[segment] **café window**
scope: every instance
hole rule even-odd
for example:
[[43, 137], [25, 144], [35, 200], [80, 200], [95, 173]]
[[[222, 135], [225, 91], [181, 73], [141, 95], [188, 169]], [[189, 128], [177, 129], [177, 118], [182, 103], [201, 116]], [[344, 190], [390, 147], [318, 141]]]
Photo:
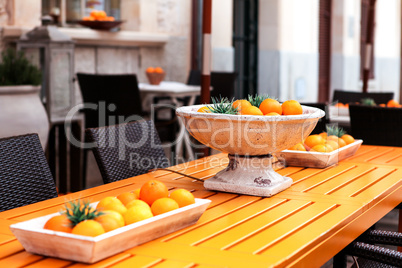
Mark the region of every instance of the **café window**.
[[69, 26], [73, 27], [77, 25], [77, 21], [81, 20], [83, 17], [88, 16], [92, 10], [104, 10], [109, 16], [113, 16], [116, 20], [120, 20], [120, 0], [42, 0], [42, 15], [50, 15], [59, 26]]

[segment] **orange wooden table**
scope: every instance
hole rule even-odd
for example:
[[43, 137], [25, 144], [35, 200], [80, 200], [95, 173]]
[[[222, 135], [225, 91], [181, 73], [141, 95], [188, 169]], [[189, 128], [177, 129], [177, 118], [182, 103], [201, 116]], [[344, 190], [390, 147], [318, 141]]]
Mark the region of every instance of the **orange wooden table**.
[[[212, 199], [211, 205], [196, 224], [184, 229], [136, 247], [89, 266], [98, 267], [110, 266], [125, 267], [280, 267], [288, 266], [303, 267], [318, 267], [326, 262], [364, 231], [386, 214], [402, 200], [402, 148], [363, 145], [354, 156], [341, 162], [335, 166], [323, 169], [288, 167], [277, 170], [280, 174], [290, 176], [294, 181], [292, 187], [270, 198], [265, 198], [208, 191], [204, 189], [202, 183], [167, 171], [160, 171], [89, 189], [50, 200], [0, 213], [0, 267], [46, 267], [79, 267], [87, 265], [27, 253], [9, 230], [10, 224], [55, 212], [59, 210], [64, 201], [75, 198], [88, 198], [92, 201], [97, 201], [106, 196], [115, 196], [122, 192], [138, 188], [146, 181], [153, 178], [163, 181], [169, 188], [185, 188], [194, 191], [195, 197]], [[223, 153], [170, 168], [205, 180], [227, 165], [227, 157]]]

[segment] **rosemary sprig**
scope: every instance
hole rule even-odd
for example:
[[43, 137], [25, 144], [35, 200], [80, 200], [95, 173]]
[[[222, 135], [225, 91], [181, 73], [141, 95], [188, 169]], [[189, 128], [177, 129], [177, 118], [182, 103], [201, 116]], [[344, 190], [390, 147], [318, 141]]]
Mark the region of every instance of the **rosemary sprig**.
[[346, 135], [346, 131], [343, 128], [336, 126], [327, 125], [326, 127], [327, 133], [328, 136], [333, 135], [337, 136], [338, 137], [342, 137], [345, 133]]
[[227, 114], [237, 114], [239, 109], [232, 106], [233, 102], [233, 98], [230, 102], [227, 97], [222, 98], [222, 96], [220, 99], [212, 97], [211, 99], [213, 103], [212, 105], [207, 105], [207, 107], [212, 113]]
[[265, 99], [270, 98], [272, 98], [267, 94], [261, 95], [255, 94], [254, 96], [252, 95], [248, 95], [248, 100], [251, 104], [252, 105], [257, 107], [261, 106], [260, 105]]

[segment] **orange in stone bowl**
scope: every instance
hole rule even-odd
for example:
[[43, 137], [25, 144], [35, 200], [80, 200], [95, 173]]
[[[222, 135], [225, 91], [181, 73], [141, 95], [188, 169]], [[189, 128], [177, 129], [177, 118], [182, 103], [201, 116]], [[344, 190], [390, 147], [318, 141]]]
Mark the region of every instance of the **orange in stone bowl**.
[[162, 67], [149, 67], [146, 69], [146, 73], [149, 83], [152, 85], [159, 85], [164, 79], [166, 73], [165, 72]]

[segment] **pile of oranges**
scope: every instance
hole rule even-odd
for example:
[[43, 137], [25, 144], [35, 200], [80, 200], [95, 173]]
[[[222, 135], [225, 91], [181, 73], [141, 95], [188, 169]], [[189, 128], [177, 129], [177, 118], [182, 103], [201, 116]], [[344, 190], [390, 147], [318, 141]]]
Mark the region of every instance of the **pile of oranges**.
[[[378, 105], [378, 106], [383, 107], [401, 108], [402, 108], [402, 106], [398, 101], [394, 100], [389, 100], [386, 104], [384, 103]], [[349, 103], [343, 104], [345, 103], [337, 103], [336, 102], [335, 107], [342, 108], [347, 108], [349, 107]], [[359, 104], [358, 102], [354, 104]]]
[[106, 12], [102, 10], [93, 10], [90, 12], [90, 16], [86, 17], [83, 17], [82, 21], [113, 21], [116, 19], [112, 16], [107, 16]]
[[150, 84], [153, 85], [159, 85], [163, 80], [165, 76], [165, 71], [160, 67], [148, 67], [146, 70], [146, 74]]
[[146, 73], [158, 73], [163, 74], [164, 72], [163, 68], [161, 67], [149, 67], [146, 69]]
[[[142, 187], [131, 192], [124, 192], [115, 197], [110, 196], [102, 198], [95, 208], [88, 207], [85, 212], [86, 216], [76, 215], [82, 218], [74, 225], [76, 218], [72, 218], [66, 211], [62, 212], [58, 215], [51, 218], [44, 224], [44, 229], [59, 231], [88, 236], [96, 236], [115, 229], [143, 220], [195, 203], [195, 199], [192, 193], [184, 189], [178, 189], [169, 193], [168, 189], [165, 184], [157, 180], [151, 180], [142, 185]], [[70, 209], [70, 214], [75, 213]], [[69, 209], [67, 204], [65, 210]], [[79, 210], [77, 207], [73, 210]], [[92, 215], [92, 217], [87, 216]]]
[[352, 136], [348, 134], [344, 134], [340, 137], [333, 135], [328, 135], [327, 132], [323, 132], [318, 134], [309, 135], [304, 141], [293, 146], [288, 150], [306, 151], [328, 153], [338, 149], [354, 142], [356, 140]]
[[[298, 101], [294, 100], [287, 100], [281, 104], [276, 100], [271, 98], [267, 98], [262, 101], [258, 107], [251, 104], [249, 100], [243, 99], [237, 100], [233, 102], [232, 106], [238, 110], [237, 115], [257, 115], [261, 116], [263, 115], [270, 116], [293, 115], [299, 115], [303, 113], [302, 107]], [[198, 112], [202, 112], [207, 113], [211, 112], [207, 105], [199, 109]]]

